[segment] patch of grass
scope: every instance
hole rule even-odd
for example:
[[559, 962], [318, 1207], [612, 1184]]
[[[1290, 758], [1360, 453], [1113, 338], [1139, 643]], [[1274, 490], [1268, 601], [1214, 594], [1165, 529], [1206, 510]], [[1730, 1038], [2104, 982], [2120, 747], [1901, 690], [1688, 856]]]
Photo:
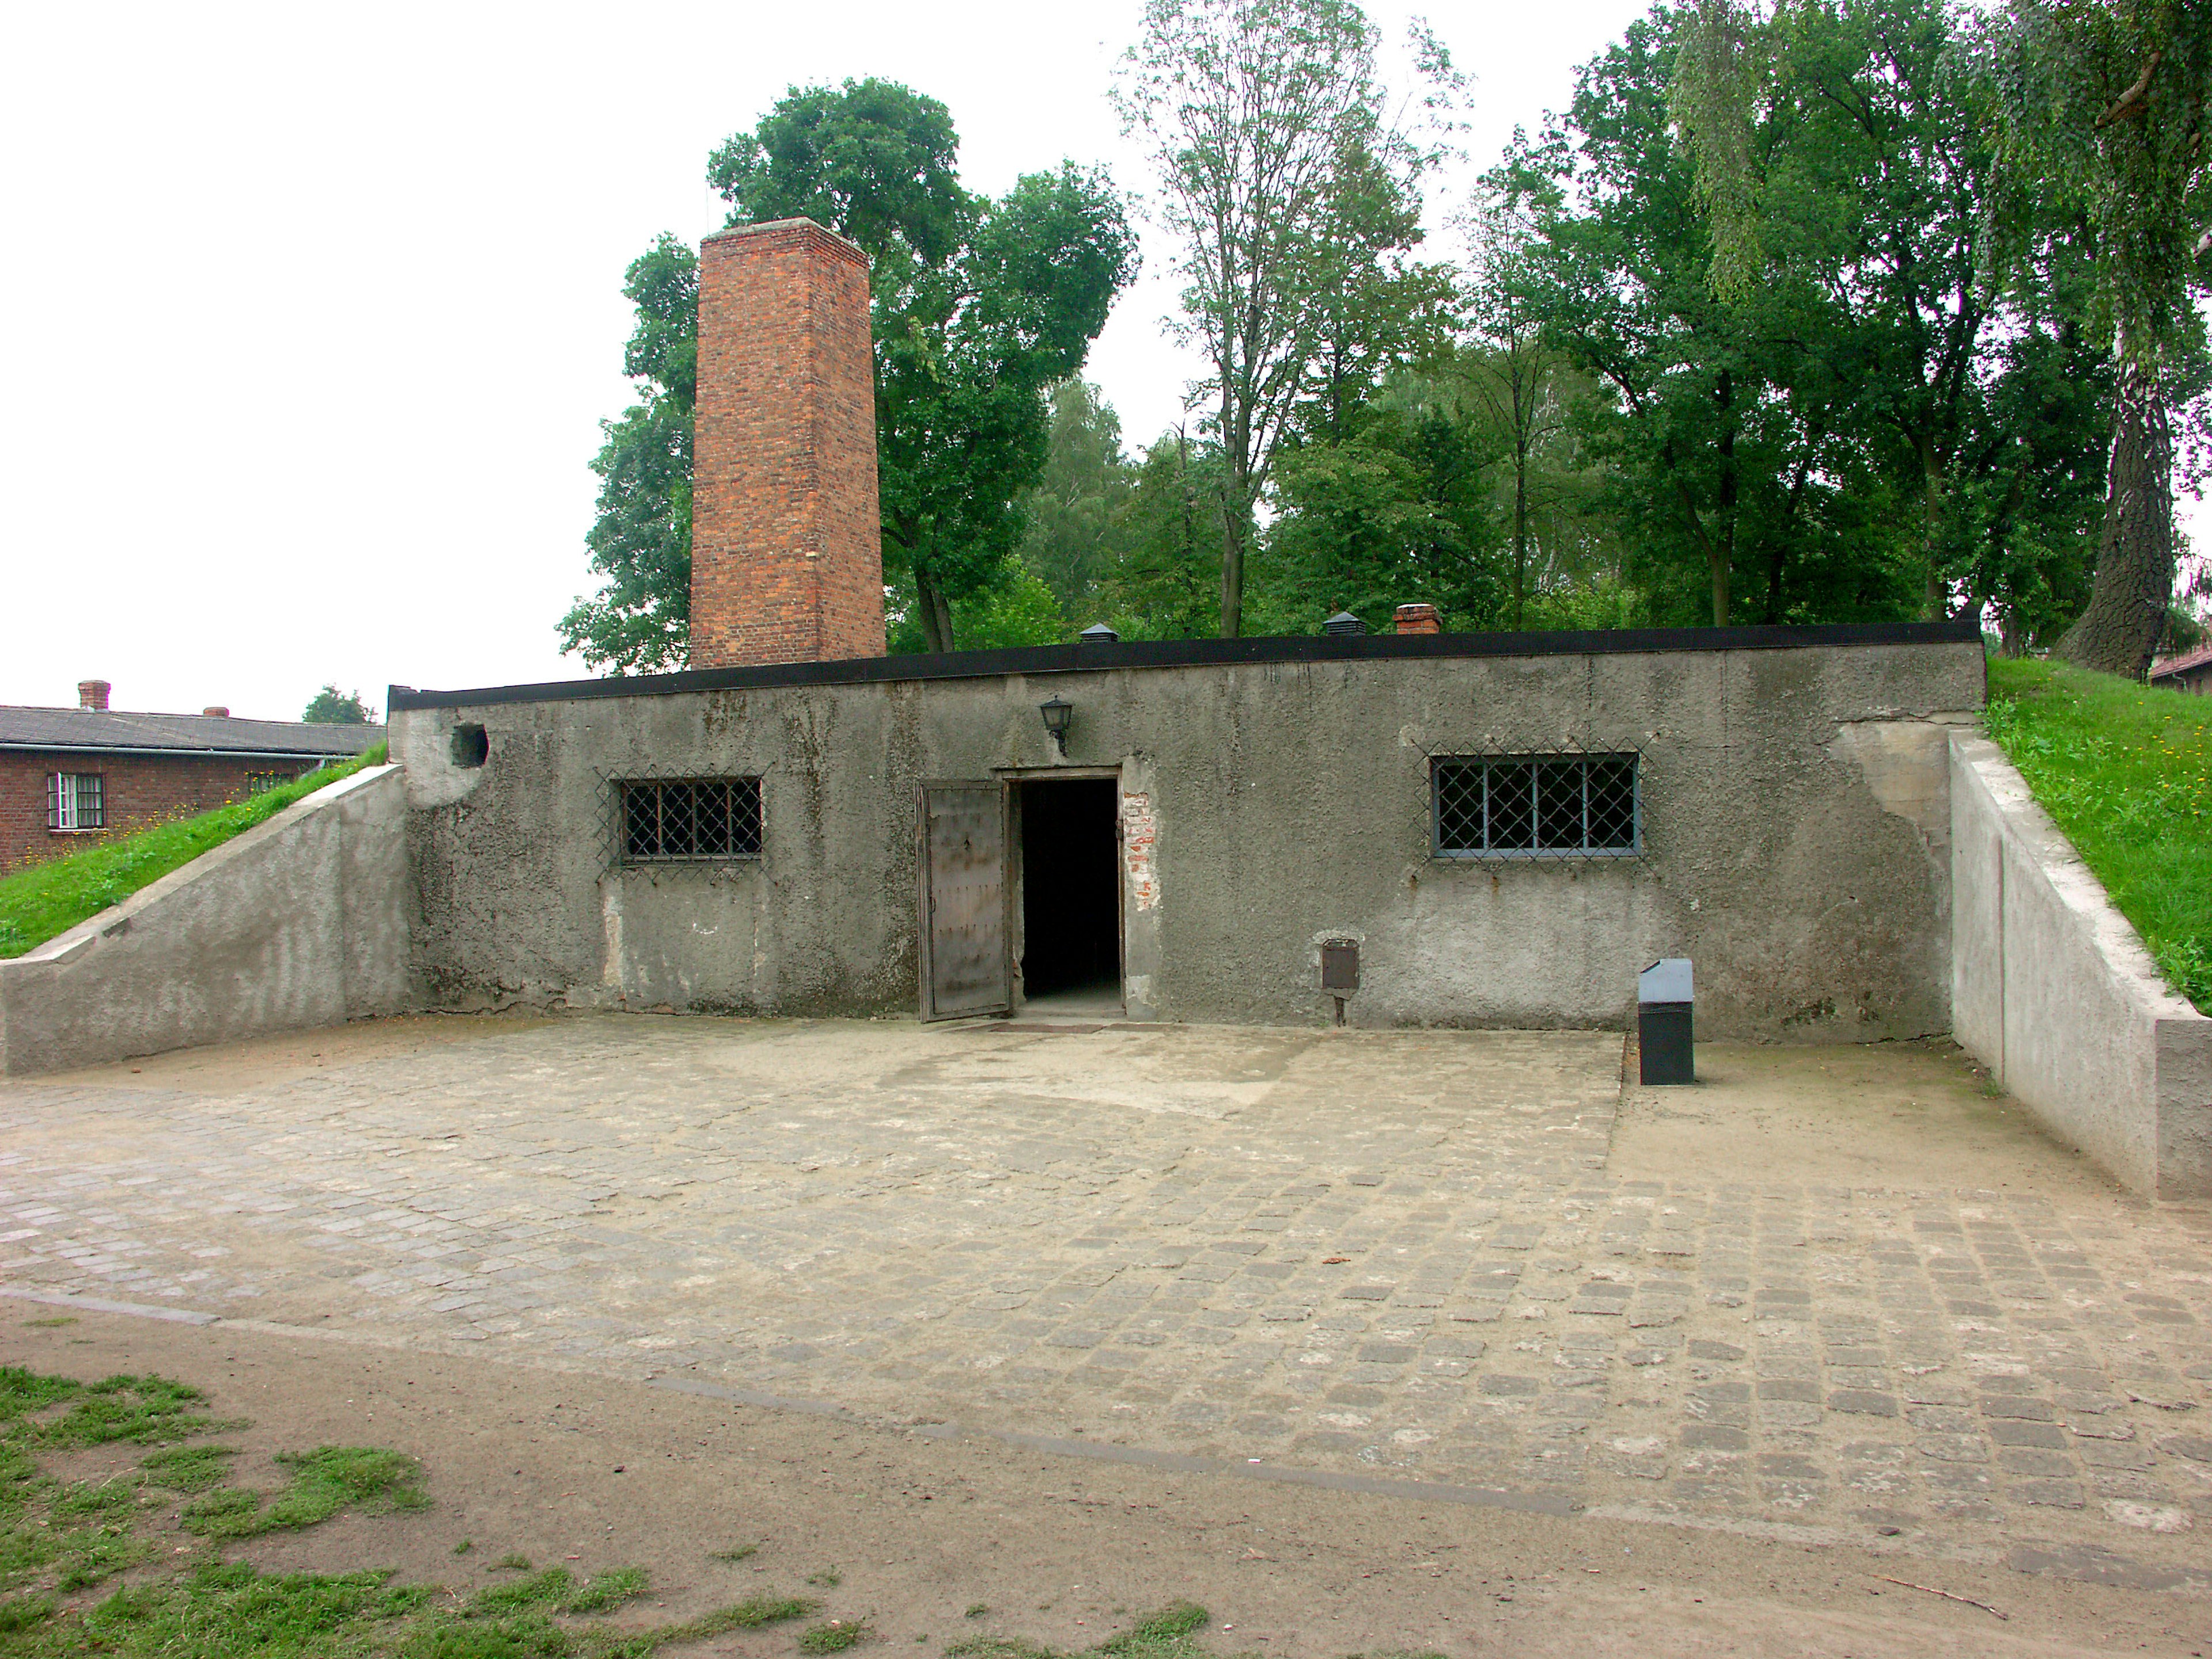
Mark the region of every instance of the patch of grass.
[[234, 1448], [218, 1446], [172, 1448], [155, 1452], [140, 1461], [139, 1468], [150, 1483], [171, 1490], [191, 1493], [202, 1492], [228, 1479], [229, 1460], [238, 1455]]
[[823, 1623], [812, 1626], [800, 1635], [798, 1644], [803, 1654], [823, 1654], [842, 1652], [868, 1638], [873, 1632], [865, 1621], [832, 1619]]
[[971, 1620], [983, 1617], [988, 1614], [991, 1610], [988, 1604], [979, 1602], [969, 1606], [965, 1611], [964, 1617]]
[[[66, 1398], [73, 1402], [66, 1414], [28, 1425], [30, 1443], [41, 1447], [74, 1449], [119, 1442], [156, 1445], [221, 1429], [245, 1426], [241, 1422], [216, 1422], [191, 1410], [205, 1397], [189, 1385], [154, 1376], [117, 1375], [86, 1386], [59, 1378], [37, 1378], [41, 1384], [61, 1385], [60, 1393], [50, 1393], [50, 1404]], [[0, 1418], [10, 1414], [0, 1405]]]
[[[1084, 1651], [1080, 1659], [1214, 1659], [1210, 1651], [1194, 1640], [1195, 1633], [1210, 1621], [1206, 1609], [1188, 1601], [1178, 1601], [1143, 1620], [1129, 1631]], [[1017, 1638], [979, 1638], [945, 1647], [946, 1659], [1079, 1659], [1075, 1656]]]
[[562, 1603], [562, 1610], [571, 1614], [588, 1614], [608, 1611], [644, 1595], [649, 1587], [648, 1576], [642, 1568], [623, 1567], [597, 1574]]
[[1991, 661], [1986, 729], [2104, 886], [2116, 908], [2135, 927], [2170, 986], [2203, 1012], [2212, 1013], [2212, 700], [2149, 689], [2129, 680], [2047, 661]]
[[211, 811], [162, 824], [0, 878], [0, 959], [17, 957], [71, 928], [300, 799], [386, 758], [386, 744], [380, 744], [363, 755]]
[[665, 1627], [661, 1639], [673, 1643], [701, 1639], [734, 1629], [756, 1629], [808, 1617], [819, 1610], [819, 1603], [807, 1598], [780, 1596], [763, 1592], [683, 1624]]
[[509, 1553], [493, 1565], [490, 1571], [530, 1572], [532, 1569], [532, 1563], [528, 1557], [517, 1553]]
[[741, 1562], [757, 1553], [760, 1546], [757, 1543], [738, 1545], [727, 1551], [714, 1553], [709, 1556], [712, 1559], [731, 1563]]
[[280, 1454], [276, 1461], [292, 1473], [289, 1486], [264, 1508], [261, 1493], [224, 1486], [207, 1492], [182, 1512], [186, 1530], [214, 1539], [234, 1539], [317, 1526], [348, 1507], [370, 1511], [422, 1509], [429, 1501], [419, 1486], [420, 1468], [410, 1457], [385, 1449], [325, 1446], [306, 1454]]
[[812, 1616], [818, 1602], [762, 1593], [690, 1620], [624, 1632], [595, 1620], [648, 1592], [644, 1570], [621, 1566], [579, 1580], [563, 1567], [532, 1574], [526, 1557], [506, 1556], [500, 1565], [525, 1576], [489, 1586], [460, 1605], [438, 1586], [393, 1584], [391, 1571], [264, 1575], [251, 1565], [210, 1559], [207, 1552], [94, 1601], [80, 1595], [127, 1567], [169, 1558], [177, 1534], [152, 1531], [153, 1492], [193, 1492], [179, 1517], [186, 1528], [216, 1542], [316, 1523], [345, 1510], [414, 1509], [428, 1504], [417, 1464], [386, 1449], [330, 1447], [277, 1458], [289, 1482], [275, 1496], [223, 1484], [233, 1448], [170, 1448], [147, 1454], [137, 1468], [96, 1480], [63, 1483], [41, 1473], [29, 1449], [179, 1437], [211, 1425], [188, 1408], [202, 1396], [161, 1377], [116, 1377], [92, 1386], [12, 1369], [0, 1373], [0, 1591], [29, 1591], [0, 1595], [0, 1655], [26, 1659], [646, 1659], [661, 1649]]
[[831, 1566], [809, 1577], [806, 1581], [809, 1585], [823, 1588], [836, 1588], [842, 1582], [842, 1576], [835, 1566]]
[[471, 1553], [473, 1547], [472, 1540], [465, 1538], [454, 1546], [452, 1552], [456, 1556], [464, 1556]]
[[27, 1328], [56, 1328], [75, 1324], [78, 1322], [75, 1316], [57, 1316], [31, 1319], [23, 1322]]

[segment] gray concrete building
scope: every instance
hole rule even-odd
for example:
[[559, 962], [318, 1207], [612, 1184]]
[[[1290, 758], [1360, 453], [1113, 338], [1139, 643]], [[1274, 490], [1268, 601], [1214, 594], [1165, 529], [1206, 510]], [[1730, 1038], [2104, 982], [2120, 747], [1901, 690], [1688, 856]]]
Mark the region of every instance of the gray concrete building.
[[[1878, 1039], [1948, 1030], [1947, 726], [1973, 718], [1984, 695], [1983, 647], [1972, 625], [1091, 644], [1027, 651], [714, 670], [650, 678], [439, 693], [392, 690], [393, 752], [407, 780], [418, 965], [434, 1002], [473, 1007], [512, 1001], [800, 1014], [984, 1014], [1041, 1002], [1146, 1020], [1311, 1022], [1344, 1017], [1359, 1025], [1619, 1025], [1630, 1010], [1636, 970], [1663, 954], [1695, 960], [1702, 1031], [1817, 1039]], [[1356, 987], [1323, 989], [1324, 946], [1356, 946]], [[1042, 709], [1067, 709], [1064, 754]]]
[[[1476, 636], [1425, 633], [1065, 647], [928, 657], [777, 661], [794, 639], [881, 644], [881, 561], [872, 516], [842, 510], [872, 465], [865, 353], [826, 354], [764, 409], [704, 386], [701, 513], [724, 530], [694, 544], [691, 673], [389, 696], [392, 757], [404, 767], [418, 991], [435, 1006], [537, 1004], [795, 1014], [982, 1016], [1042, 1006], [1136, 1020], [1611, 1027], [1628, 1015], [1638, 969], [1661, 955], [1694, 959], [1702, 1032], [1850, 1041], [1945, 1031], [1949, 1023], [1947, 731], [1982, 708], [1983, 649], [1975, 623]], [[760, 349], [866, 301], [848, 244], [804, 224], [724, 234], [702, 248], [702, 361], [745, 386]]]

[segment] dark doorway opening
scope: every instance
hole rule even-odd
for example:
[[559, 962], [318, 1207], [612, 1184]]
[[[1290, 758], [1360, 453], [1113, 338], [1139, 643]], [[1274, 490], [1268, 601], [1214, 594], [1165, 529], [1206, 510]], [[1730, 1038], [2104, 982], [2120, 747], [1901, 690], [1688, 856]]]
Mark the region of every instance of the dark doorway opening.
[[1104, 778], [1024, 782], [1020, 789], [1024, 944], [1022, 978], [1025, 1000], [1033, 1004], [1042, 999], [1095, 1012], [1121, 1006], [1118, 781]]

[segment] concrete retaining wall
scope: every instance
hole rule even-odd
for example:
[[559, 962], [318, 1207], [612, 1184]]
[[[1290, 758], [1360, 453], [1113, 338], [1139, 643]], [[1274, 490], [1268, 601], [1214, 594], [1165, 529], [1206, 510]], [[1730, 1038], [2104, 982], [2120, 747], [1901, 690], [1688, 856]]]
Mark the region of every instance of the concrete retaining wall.
[[1955, 1036], [2051, 1130], [2139, 1192], [2161, 1198], [2212, 1194], [2212, 1022], [2168, 990], [2136, 934], [1994, 744], [1960, 731], [1950, 737], [1953, 884], [1953, 1002]]
[[386, 764], [319, 791], [24, 957], [0, 963], [0, 1074], [27, 1074], [395, 1012], [411, 1006], [404, 787], [398, 766]]

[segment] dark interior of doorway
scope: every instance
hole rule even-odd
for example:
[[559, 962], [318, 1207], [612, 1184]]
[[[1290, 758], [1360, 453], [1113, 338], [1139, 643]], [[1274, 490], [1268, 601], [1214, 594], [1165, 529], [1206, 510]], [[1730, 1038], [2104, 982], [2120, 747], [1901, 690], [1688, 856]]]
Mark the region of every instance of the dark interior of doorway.
[[1042, 998], [1119, 1007], [1121, 997], [1120, 947], [1120, 882], [1117, 834], [1118, 784], [1113, 778], [1028, 781], [1020, 786], [1024, 927], [1023, 985], [1025, 999], [1033, 1003]]

